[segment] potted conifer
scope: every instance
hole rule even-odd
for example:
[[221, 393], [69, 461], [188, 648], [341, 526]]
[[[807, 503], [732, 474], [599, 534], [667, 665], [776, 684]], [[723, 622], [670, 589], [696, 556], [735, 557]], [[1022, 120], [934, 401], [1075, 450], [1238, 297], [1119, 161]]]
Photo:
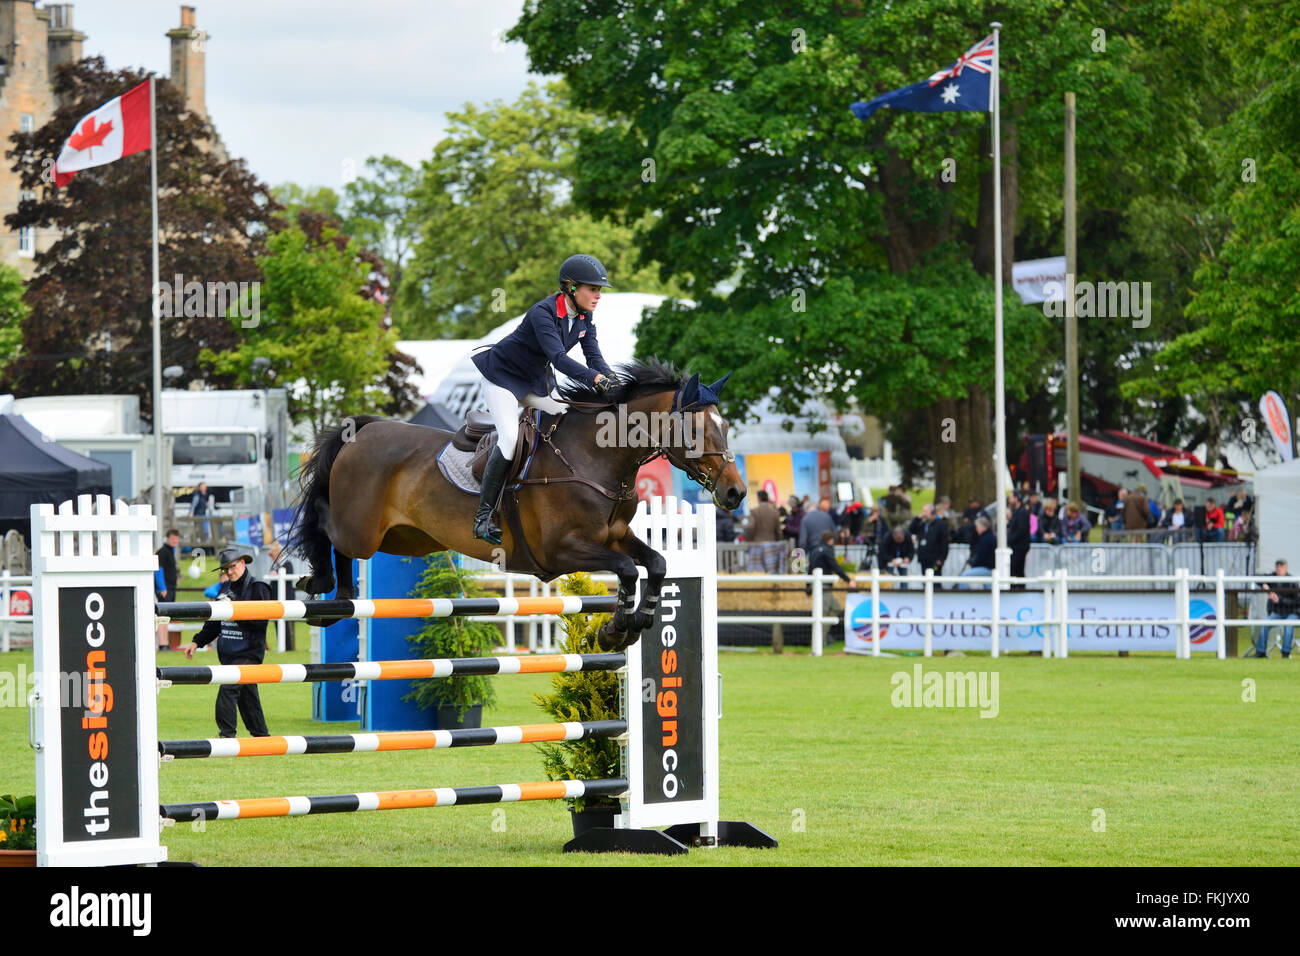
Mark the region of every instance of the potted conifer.
[[[583, 671], [553, 674], [551, 694], [534, 695], [534, 701], [557, 722], [613, 720], [620, 719], [619, 677], [611, 671]], [[609, 778], [619, 776], [621, 767], [619, 743], [609, 738], [583, 738], [578, 740], [539, 745], [546, 779], [552, 780]], [[562, 615], [562, 626], [565, 633], [562, 652], [568, 654], [601, 653], [595, 636], [609, 616], [608, 613]], [[569, 800], [575, 838], [592, 827], [612, 827], [621, 807], [617, 798], [594, 797]], [[560, 591], [567, 595], [605, 595], [609, 590], [585, 573], [574, 573], [561, 580]]]
[[32, 796], [18, 797], [11, 795], [0, 797], [0, 867], [36, 865], [36, 798]]
[[[484, 675], [457, 675], [446, 678], [414, 680], [411, 693], [405, 697], [425, 709], [436, 709], [438, 729], [480, 728], [483, 708], [494, 706], [496, 698], [492, 681]], [[426, 659], [477, 657], [489, 656], [501, 640], [501, 633], [494, 624], [454, 616], [429, 619], [422, 629], [408, 638]], [[474, 572], [457, 567], [445, 552], [431, 559], [417, 583], [413, 596], [425, 598], [469, 598], [486, 596]]]

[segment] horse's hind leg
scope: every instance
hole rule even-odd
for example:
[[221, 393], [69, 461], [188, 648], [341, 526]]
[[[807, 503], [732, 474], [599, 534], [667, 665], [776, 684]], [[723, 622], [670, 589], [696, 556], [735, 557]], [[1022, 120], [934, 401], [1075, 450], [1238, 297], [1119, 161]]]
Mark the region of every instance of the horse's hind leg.
[[329, 504], [323, 498], [313, 502], [316, 513], [316, 525], [323, 533], [313, 536], [307, 543], [305, 556], [310, 568], [310, 574], [299, 579], [295, 584], [298, 589], [309, 594], [326, 594], [335, 588], [335, 581], [331, 565], [331, 545], [328, 535], [330, 524]]
[[352, 574], [352, 558], [344, 555], [335, 548], [334, 553], [334, 562], [336, 577], [338, 585], [335, 599], [342, 600], [350, 600], [356, 597], [356, 591]]

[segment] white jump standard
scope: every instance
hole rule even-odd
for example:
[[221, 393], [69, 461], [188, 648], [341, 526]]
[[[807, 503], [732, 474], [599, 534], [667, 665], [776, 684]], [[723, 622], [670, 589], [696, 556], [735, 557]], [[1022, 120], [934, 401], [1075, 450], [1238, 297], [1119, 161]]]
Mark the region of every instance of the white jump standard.
[[[565, 845], [565, 850], [685, 853], [688, 845], [773, 847], [777, 842], [751, 825], [718, 820], [718, 747], [717, 598], [713, 508], [657, 499], [641, 504], [631, 528], [666, 558], [668, 572], [656, 621], [627, 653], [285, 665], [156, 667], [155, 655], [153, 516], [148, 508], [82, 495], [77, 502], [32, 507], [36, 690], [30, 698], [31, 743], [37, 755], [38, 865], [74, 866], [160, 863], [168, 857], [159, 835], [164, 822], [281, 816], [603, 796], [619, 800], [613, 827], [594, 828]], [[156, 695], [172, 685], [402, 679], [460, 674], [554, 673], [588, 669], [619, 673], [622, 719], [440, 731], [158, 741]], [[342, 754], [572, 740], [584, 737], [613, 737], [622, 749], [622, 772], [614, 778], [159, 804], [159, 766], [176, 758]], [[582, 613], [613, 609], [614, 597], [520, 599], [213, 602], [159, 605], [162, 615], [187, 620], [320, 619]]]

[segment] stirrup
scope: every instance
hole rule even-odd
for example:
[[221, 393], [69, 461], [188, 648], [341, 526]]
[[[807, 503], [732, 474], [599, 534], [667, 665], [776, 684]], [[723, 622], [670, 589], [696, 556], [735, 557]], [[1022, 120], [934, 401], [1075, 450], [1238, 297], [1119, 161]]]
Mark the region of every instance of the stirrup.
[[494, 523], [495, 513], [490, 511], [485, 515], [476, 515], [474, 526], [474, 535], [476, 539], [484, 540], [491, 544], [498, 545], [502, 543], [501, 535], [503, 531]]

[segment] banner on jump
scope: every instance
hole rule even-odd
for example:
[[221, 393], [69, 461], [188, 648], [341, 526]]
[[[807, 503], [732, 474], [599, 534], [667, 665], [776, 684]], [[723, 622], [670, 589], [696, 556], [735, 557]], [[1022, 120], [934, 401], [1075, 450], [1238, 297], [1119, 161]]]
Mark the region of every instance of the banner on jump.
[[[1106, 592], [1074, 591], [1069, 594], [1068, 615], [1072, 622], [1068, 629], [1069, 650], [1136, 651], [1176, 651], [1177, 625], [1143, 622], [1172, 620], [1178, 617], [1174, 593]], [[931, 645], [934, 650], [991, 650], [991, 627], [966, 622], [991, 618], [991, 595], [984, 591], [934, 591], [932, 617], [942, 619], [931, 626]], [[1041, 591], [1003, 591], [1000, 596], [1000, 617], [1005, 621], [1000, 630], [1000, 650], [1041, 650], [1045, 636], [1054, 637], [1054, 629], [1045, 620], [1045, 597]], [[891, 590], [880, 595], [881, 651], [924, 649], [926, 626], [915, 622], [925, 618], [924, 592]], [[848, 594], [845, 603], [845, 651], [869, 654], [872, 650], [872, 602], [869, 594]], [[1190, 647], [1192, 651], [1215, 652], [1215, 606], [1211, 601], [1192, 595], [1189, 608], [1191, 621]], [[1087, 624], [1088, 620], [1112, 620], [1131, 619], [1129, 624]]]

